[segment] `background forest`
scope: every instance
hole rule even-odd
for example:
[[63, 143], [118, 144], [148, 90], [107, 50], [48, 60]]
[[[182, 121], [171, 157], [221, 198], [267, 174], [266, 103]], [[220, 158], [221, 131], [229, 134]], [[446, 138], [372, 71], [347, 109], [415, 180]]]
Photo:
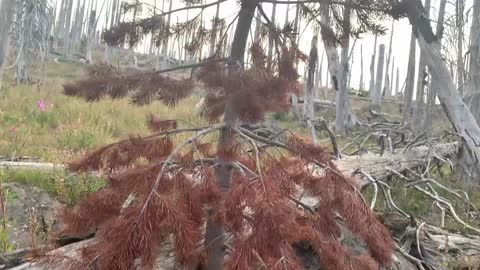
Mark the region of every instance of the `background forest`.
[[0, 0], [0, 269], [211, 269], [480, 269], [480, 47], [480, 1], [472, 0], [148, 0]]

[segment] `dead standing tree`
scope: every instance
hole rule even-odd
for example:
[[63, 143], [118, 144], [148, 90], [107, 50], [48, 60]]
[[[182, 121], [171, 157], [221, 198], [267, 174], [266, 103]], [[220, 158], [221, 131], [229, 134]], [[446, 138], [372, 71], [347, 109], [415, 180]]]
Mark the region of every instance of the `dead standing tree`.
[[[203, 264], [209, 270], [232, 269], [248, 269], [255, 267], [301, 269], [302, 261], [296, 255], [291, 245], [305, 243], [314, 250], [324, 266], [333, 269], [376, 269], [391, 263], [394, 244], [388, 232], [373, 214], [349, 179], [344, 177], [330, 160], [330, 156], [321, 148], [292, 134], [285, 145], [257, 135], [242, 127], [243, 123], [254, 123], [264, 118], [266, 112], [285, 110], [289, 94], [299, 90], [298, 75], [294, 67], [299, 51], [294, 47], [282, 46], [274, 72], [256, 68], [245, 68], [243, 61], [252, 20], [259, 3], [254, 0], [242, 0], [229, 59], [214, 59], [196, 65], [201, 67], [195, 75], [207, 90], [205, 114], [213, 124], [206, 127], [190, 128], [179, 128], [176, 121], [150, 117], [150, 125], [155, 132], [152, 136], [132, 138], [103, 147], [70, 164], [70, 169], [78, 171], [105, 170], [111, 172], [107, 186], [79, 203], [76, 207], [63, 212], [64, 227], [61, 235], [81, 236], [88, 232], [96, 232], [96, 241], [84, 249], [83, 256], [74, 261], [67, 261], [70, 267], [76, 269], [129, 269], [135, 266], [153, 268], [161, 245], [172, 239], [177, 266]], [[175, 106], [182, 99], [191, 95], [195, 85], [194, 78], [176, 79], [158, 71], [129, 74], [121, 74], [110, 67], [98, 66], [90, 71], [90, 78], [65, 84], [65, 93], [93, 101], [105, 96], [120, 98], [131, 95], [135, 103], [143, 104], [159, 99], [169, 106]], [[355, 257], [339, 242], [340, 230], [335, 220], [337, 214], [343, 217], [343, 222], [348, 229], [361, 238], [368, 247], [368, 252]], [[298, 192], [303, 190], [320, 200], [322, 204], [316, 211], [302, 203]], [[51, 266], [66, 263], [66, 257], [45, 255], [38, 260]], [[189, 139], [173, 144], [172, 135], [190, 133]], [[266, 60], [265, 52], [257, 51], [253, 58], [258, 64]], [[291, 154], [274, 155], [275, 149], [283, 149]], [[312, 167], [323, 168], [324, 173], [316, 174], [311, 171]], [[218, 133], [218, 143], [214, 146], [211, 135]], [[96, 210], [94, 215], [84, 213], [91, 212], [94, 206]]]

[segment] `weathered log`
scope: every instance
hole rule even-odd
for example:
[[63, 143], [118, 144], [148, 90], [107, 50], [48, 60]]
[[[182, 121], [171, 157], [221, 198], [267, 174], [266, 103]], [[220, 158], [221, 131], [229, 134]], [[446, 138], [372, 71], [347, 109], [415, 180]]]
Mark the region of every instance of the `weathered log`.
[[[335, 163], [342, 172], [346, 175], [350, 175], [359, 170], [367, 172], [374, 178], [378, 180], [382, 180], [393, 174], [392, 171], [402, 172], [408, 169], [412, 169], [424, 164], [425, 160], [433, 156], [436, 156], [441, 158], [455, 154], [457, 147], [457, 143], [448, 143], [446, 144], [440, 144], [433, 146], [421, 146], [410, 149], [404, 152], [398, 151], [393, 153], [386, 153], [382, 156], [376, 155], [378, 154], [369, 153], [357, 156], [346, 156], [340, 160], [336, 160]], [[358, 186], [362, 188], [370, 182], [358, 174], [355, 179]]]

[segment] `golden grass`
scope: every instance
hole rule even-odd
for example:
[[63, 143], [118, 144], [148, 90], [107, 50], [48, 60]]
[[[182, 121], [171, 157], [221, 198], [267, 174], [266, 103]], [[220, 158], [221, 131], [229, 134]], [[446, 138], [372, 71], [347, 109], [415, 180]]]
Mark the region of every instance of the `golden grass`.
[[[151, 112], [165, 119], [179, 119], [195, 124], [201, 125], [204, 121], [194, 113], [193, 108], [198, 98], [192, 97], [182, 102], [175, 108], [169, 108], [158, 102], [145, 106], [140, 107], [130, 104], [128, 99], [118, 100], [107, 99], [92, 103], [88, 103], [81, 99], [66, 96], [62, 94], [62, 82], [80, 77], [83, 71], [79, 65], [51, 63], [47, 65], [48, 81], [44, 84], [39, 86], [33, 85], [13, 85], [11, 79], [7, 78], [4, 83], [4, 88], [0, 95], [0, 156], [10, 157], [31, 156], [36, 157], [45, 162], [56, 162], [61, 163], [70, 159], [79, 152], [135, 135], [147, 134], [146, 118]], [[35, 111], [39, 99], [44, 99], [47, 108], [47, 112]], [[179, 125], [186, 125], [184, 121]], [[11, 131], [15, 126], [15, 130]]]

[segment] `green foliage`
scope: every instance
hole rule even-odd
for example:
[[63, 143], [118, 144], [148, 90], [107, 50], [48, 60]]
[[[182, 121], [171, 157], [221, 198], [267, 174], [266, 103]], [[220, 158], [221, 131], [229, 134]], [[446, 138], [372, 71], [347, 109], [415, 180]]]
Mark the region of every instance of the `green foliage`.
[[97, 190], [104, 186], [105, 182], [102, 178], [99, 178], [89, 174], [72, 174], [68, 172], [60, 170], [54, 171], [28, 170], [6, 170], [4, 178], [6, 182], [14, 182], [30, 186], [34, 186], [46, 191], [50, 195], [62, 202], [71, 205], [75, 204], [76, 201], [84, 195]]
[[77, 151], [91, 148], [96, 145], [95, 135], [91, 132], [83, 130], [71, 130], [59, 138], [59, 143], [61, 148], [66, 149]]

